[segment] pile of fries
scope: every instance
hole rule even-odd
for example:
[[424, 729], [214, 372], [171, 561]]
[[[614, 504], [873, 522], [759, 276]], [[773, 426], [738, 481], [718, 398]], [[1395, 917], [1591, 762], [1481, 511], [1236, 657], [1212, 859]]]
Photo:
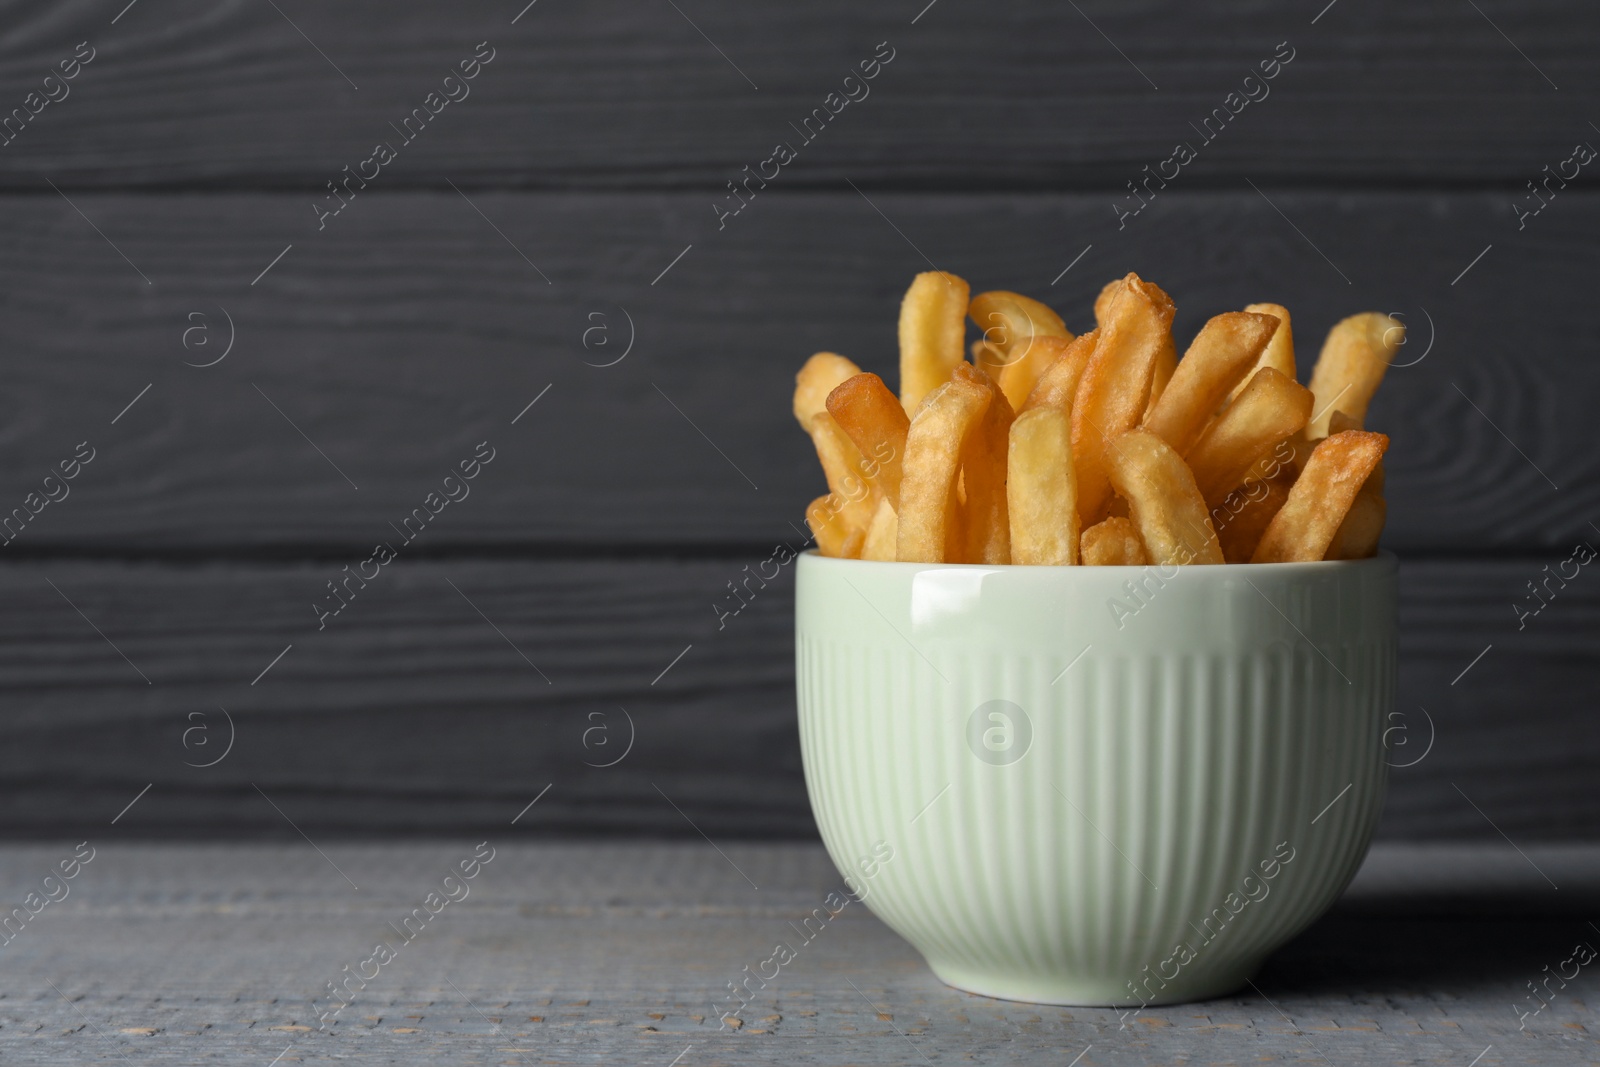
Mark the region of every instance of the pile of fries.
[[[814, 443], [831, 491], [808, 506], [807, 519], [822, 555], [884, 561], [1040, 565], [1163, 565], [1356, 559], [1374, 555], [1385, 519], [1382, 458], [1389, 438], [1362, 428], [1367, 406], [1405, 335], [1401, 323], [1383, 313], [1359, 313], [1333, 326], [1306, 387], [1298, 384], [1289, 312], [1277, 304], [1256, 304], [1209, 319], [1179, 361], [1171, 334], [1174, 306], [1165, 291], [1133, 274], [1106, 285], [1094, 304], [1095, 329], [1075, 337], [1052, 308], [1015, 292], [993, 291], [971, 297], [968, 282], [942, 271], [918, 274], [904, 298], [899, 321], [900, 395], [837, 353], [816, 353], [798, 373], [793, 412]], [[983, 333], [965, 357], [968, 316]]]

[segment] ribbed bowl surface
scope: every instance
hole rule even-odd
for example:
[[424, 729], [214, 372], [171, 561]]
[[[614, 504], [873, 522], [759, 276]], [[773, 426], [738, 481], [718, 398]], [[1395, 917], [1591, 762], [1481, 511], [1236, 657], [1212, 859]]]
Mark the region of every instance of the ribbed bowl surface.
[[1383, 736], [1395, 686], [1395, 560], [1387, 555], [1367, 561], [1173, 568], [1048, 568], [876, 563], [805, 555], [797, 575], [797, 685], [804, 768], [813, 810], [831, 857], [872, 911], [915, 946], [945, 982], [984, 995], [1046, 1003], [1140, 1005], [1218, 996], [1241, 987], [1272, 951], [1326, 910], [1354, 876], [1381, 809], [1387, 769]]

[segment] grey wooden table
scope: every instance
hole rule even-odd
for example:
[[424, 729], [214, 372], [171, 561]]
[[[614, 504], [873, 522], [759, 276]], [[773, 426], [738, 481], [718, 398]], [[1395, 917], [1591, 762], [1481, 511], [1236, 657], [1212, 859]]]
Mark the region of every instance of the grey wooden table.
[[[0, 903], [21, 907], [30, 892], [67, 894], [13, 929], [0, 952], [0, 1062], [35, 1064], [589, 1064], [979, 1064], [1314, 1063], [1478, 1065], [1599, 1062], [1587, 969], [1556, 992], [1543, 1010], [1521, 1021], [1513, 1008], [1582, 941], [1600, 945], [1600, 847], [1380, 846], [1336, 910], [1274, 958], [1248, 995], [1145, 1012], [1122, 1028], [1115, 1010], [1046, 1008], [956, 993], [933, 978], [914, 951], [857, 904], [848, 905], [748, 1008], [738, 1029], [719, 1029], [711, 1001], [841, 882], [819, 845], [656, 843], [491, 844], [494, 857], [469, 880], [444, 878], [475, 850], [473, 842], [363, 844], [327, 842], [245, 846], [92, 843], [94, 858], [65, 883], [43, 878], [73, 851], [66, 845], [10, 845], [0, 850]], [[320, 1030], [316, 1013], [337, 1007], [324, 990], [348, 972], [378, 973]], [[367, 962], [378, 939], [400, 946], [390, 961]]]

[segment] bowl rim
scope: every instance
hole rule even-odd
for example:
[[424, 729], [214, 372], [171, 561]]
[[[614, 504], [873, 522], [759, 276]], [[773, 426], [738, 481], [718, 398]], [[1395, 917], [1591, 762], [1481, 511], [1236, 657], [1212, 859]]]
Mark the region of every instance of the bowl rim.
[[[953, 571], [968, 570], [998, 573], [1080, 575], [1142, 572], [1161, 564], [1127, 565], [1040, 565], [883, 561], [824, 556], [817, 548], [811, 547], [799, 552], [801, 558], [809, 557], [808, 565], [835, 566], [851, 566], [928, 571]], [[1287, 577], [1298, 572], [1307, 576], [1354, 569], [1395, 570], [1398, 566], [1398, 557], [1392, 550], [1382, 549], [1375, 556], [1354, 560], [1334, 560], [1208, 565], [1199, 564], [1175, 565], [1185, 575], [1191, 572], [1239, 576], [1274, 575]]]

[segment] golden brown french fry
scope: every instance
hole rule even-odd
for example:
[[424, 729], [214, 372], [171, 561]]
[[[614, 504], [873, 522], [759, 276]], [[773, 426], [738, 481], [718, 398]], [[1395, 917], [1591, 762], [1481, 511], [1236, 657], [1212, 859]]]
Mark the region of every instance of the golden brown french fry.
[[809, 430], [831, 492], [842, 501], [841, 515], [849, 527], [865, 532], [877, 507], [874, 488], [865, 475], [867, 465], [858, 449], [831, 414], [824, 410], [812, 417]]
[[1035, 337], [1028, 346], [1026, 354], [993, 372], [1002, 392], [1014, 410], [1020, 410], [1040, 378], [1051, 365], [1067, 350], [1073, 339], [1058, 337]]
[[898, 532], [898, 521], [896, 512], [887, 499], [880, 499], [877, 510], [866, 532], [860, 558], [867, 560], [886, 561], [894, 561], [897, 546]]
[[898, 508], [906, 438], [910, 421], [898, 400], [877, 375], [862, 372], [839, 384], [827, 397], [827, 409], [857, 448], [864, 461], [864, 473], [894, 508]]
[[970, 287], [965, 280], [946, 272], [935, 271], [918, 274], [903, 298], [899, 323], [900, 365], [900, 396], [903, 408], [909, 415], [915, 412], [925, 396], [948, 379], [956, 366], [963, 362], [966, 316]]
[[1070, 565], [1077, 562], [1079, 531], [1076, 503], [1076, 478], [1071, 456], [1070, 419], [1062, 408], [1046, 405], [1019, 415], [1012, 424], [1009, 437], [1006, 487], [1010, 526], [1011, 562], [1021, 565]]
[[[973, 361], [1003, 384], [1000, 369], [1031, 358], [1033, 341], [1040, 337], [1054, 337], [1070, 340], [1073, 336], [1057, 313], [1046, 305], [1023, 295], [1007, 291], [988, 291], [972, 297], [968, 311], [969, 316], [982, 332], [987, 349], [983, 360]], [[1046, 364], [1035, 360], [1041, 369]]]
[[1190, 345], [1156, 404], [1144, 421], [1143, 428], [1166, 441], [1180, 456], [1186, 454], [1224, 399], [1260, 356], [1278, 325], [1276, 318], [1244, 312], [1229, 312], [1210, 318]]
[[971, 343], [969, 350], [972, 365], [984, 371], [997, 379], [1006, 363], [1005, 354], [997, 347], [979, 338]]
[[1062, 344], [1055, 341], [1040, 341], [1036, 348], [1059, 347], [1055, 357], [1039, 376], [1020, 408], [1019, 413], [1047, 405], [1059, 408], [1070, 416], [1083, 374], [1094, 351], [1099, 335], [1098, 330], [1092, 330]]
[[1360, 489], [1379, 462], [1390, 440], [1382, 434], [1359, 431], [1346, 431], [1328, 437], [1316, 445], [1283, 505], [1267, 528], [1250, 561], [1256, 563], [1323, 560]]
[[1140, 566], [1149, 564], [1150, 560], [1133, 522], [1125, 516], [1111, 516], [1084, 531], [1081, 538], [1081, 564], [1093, 566]]
[[1270, 478], [1250, 482], [1227, 494], [1221, 503], [1212, 508], [1211, 516], [1226, 563], [1241, 563], [1249, 561], [1266, 528], [1287, 499], [1292, 482], [1286, 478]]
[[1328, 417], [1328, 435], [1349, 430], [1364, 430], [1364, 420], [1352, 416], [1341, 410], [1334, 410]]
[[1270, 367], [1278, 371], [1292, 381], [1297, 379], [1297, 374], [1289, 312], [1281, 305], [1270, 303], [1249, 304], [1244, 310], [1250, 313], [1269, 315], [1278, 319], [1279, 324], [1253, 369], [1234, 387], [1228, 399], [1229, 403], [1236, 398], [1249, 382], [1255, 370]]
[[822, 555], [839, 558], [859, 558], [864, 538], [863, 531], [851, 528], [842, 515], [842, 501], [830, 494], [815, 499], [807, 508], [806, 519]]
[[1381, 492], [1372, 489], [1374, 479], [1370, 478], [1359, 492], [1336, 532], [1324, 558], [1332, 560], [1367, 558], [1376, 554], [1381, 533], [1386, 520], [1386, 502]]
[[1093, 307], [1097, 328], [1104, 329], [1110, 320], [1110, 308], [1115, 298], [1127, 282], [1125, 278], [1118, 278], [1106, 284], [1097, 296]]
[[1072, 448], [1077, 469], [1080, 522], [1086, 528], [1105, 516], [1111, 493], [1107, 455], [1110, 440], [1136, 426], [1146, 409], [1153, 371], [1164, 344], [1170, 343], [1170, 328], [1174, 310], [1171, 299], [1160, 288], [1129, 273], [1110, 300], [1094, 351], [1082, 376], [1072, 408]]
[[[1328, 550], [1325, 559], [1357, 559], [1370, 557], [1376, 553], [1379, 539], [1386, 520], [1386, 501], [1383, 494], [1385, 479], [1384, 463], [1381, 459], [1362, 486]], [[1329, 423], [1330, 433], [1364, 429], [1362, 422], [1341, 411], [1334, 411]]]
[[1315, 412], [1306, 433], [1311, 441], [1327, 436], [1332, 411], [1342, 411], [1358, 420], [1364, 420], [1368, 405], [1405, 336], [1405, 328], [1400, 322], [1382, 313], [1368, 312], [1349, 317], [1336, 324], [1328, 335], [1312, 373], [1310, 386], [1315, 398]]
[[[1174, 373], [1177, 362], [1175, 346], [1169, 333], [1163, 346], [1155, 361], [1149, 396], [1141, 421], [1149, 415]], [[1097, 296], [1094, 307], [1097, 327], [1103, 327], [1108, 320], [1111, 302], [1122, 285], [1122, 279], [1106, 284]]]
[[990, 392], [991, 400], [978, 430], [966, 438], [961, 459], [965, 537], [964, 561], [977, 563], [1005, 564], [1010, 562], [1009, 520], [1007, 513], [1006, 477], [1007, 445], [1013, 413], [997, 386], [983, 371], [964, 364], [953, 373], [952, 380], [962, 380]]
[[1311, 413], [1313, 399], [1310, 391], [1270, 366], [1256, 371], [1243, 393], [1214, 420], [1185, 457], [1203, 496], [1210, 507], [1219, 503], [1230, 491], [1244, 484], [1253, 466], [1272, 451], [1274, 446], [1304, 427]]
[[861, 372], [859, 367], [845, 357], [829, 352], [819, 352], [810, 357], [797, 374], [793, 403], [794, 413], [802, 428], [809, 433], [811, 416], [826, 410], [826, 399], [831, 390], [845, 380]]
[[[1175, 346], [1169, 333], [1162, 348], [1155, 361], [1149, 395], [1141, 421], [1148, 417], [1171, 379], [1177, 364], [1177, 356]], [[1097, 327], [1103, 327], [1108, 320], [1112, 300], [1123, 283], [1120, 279], [1107, 284], [1097, 296], [1094, 307]]]
[[1134, 430], [1115, 438], [1108, 453], [1111, 485], [1128, 503], [1129, 515], [1152, 562], [1158, 565], [1181, 564], [1223, 564], [1222, 552], [1205, 503], [1182, 456], [1157, 435], [1144, 430]]
[[1150, 395], [1141, 421], [1147, 420], [1155, 408], [1170, 382], [1176, 370], [1177, 364], [1177, 357], [1174, 344], [1169, 334], [1166, 342], [1156, 360], [1152, 376]]
[[963, 562], [964, 547], [956, 485], [967, 438], [979, 432], [995, 391], [966, 380], [954, 378], [931, 391], [913, 416], [908, 434], [901, 487], [896, 559], [903, 562]]

